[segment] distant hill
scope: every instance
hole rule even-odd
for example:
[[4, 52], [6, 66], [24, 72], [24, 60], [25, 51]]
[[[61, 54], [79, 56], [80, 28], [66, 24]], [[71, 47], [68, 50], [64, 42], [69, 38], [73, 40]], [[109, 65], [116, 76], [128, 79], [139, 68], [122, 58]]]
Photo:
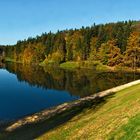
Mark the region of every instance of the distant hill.
[[[121, 65], [132, 67], [139, 67], [140, 63], [138, 62], [139, 58], [139, 46], [140, 21], [125, 21], [123, 22], [112, 23], [102, 24], [96, 25], [95, 23], [89, 27], [83, 27], [79, 29], [72, 29], [60, 31], [56, 33], [48, 32], [50, 33], [44, 33], [40, 36], [36, 36], [35, 38], [31, 38], [31, 37], [26, 40], [18, 41], [16, 45], [10, 46], [5, 46], [6, 57], [9, 60], [18, 61], [18, 62], [31, 64], [32, 63], [41, 63], [44, 65], [58, 65], [65, 62], [69, 61], [80, 62], [84, 61], [97, 62], [97, 61], [104, 65], [112, 66]], [[134, 47], [137, 53], [133, 54], [134, 52]], [[135, 63], [134, 59], [137, 59]], [[87, 67], [82, 63], [84, 66], [82, 67]], [[90, 63], [89, 65], [95, 65]], [[128, 61], [126, 64], [126, 60]]]

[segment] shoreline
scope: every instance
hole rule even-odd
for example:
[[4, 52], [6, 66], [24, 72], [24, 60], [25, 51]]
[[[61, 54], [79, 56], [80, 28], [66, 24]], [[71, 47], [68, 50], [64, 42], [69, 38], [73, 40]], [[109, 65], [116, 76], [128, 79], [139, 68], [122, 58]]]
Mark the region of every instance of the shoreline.
[[[46, 67], [57, 68], [67, 70], [84, 70], [82, 69], [89, 70], [95, 70], [101, 72], [127, 72], [140, 73], [140, 68], [136, 68], [135, 70], [129, 67], [120, 66], [118, 67], [116, 66], [112, 67], [105, 65], [101, 65], [101, 67], [99, 66], [98, 68], [98, 65], [93, 67], [91, 66], [88, 67], [84, 66], [79, 66], [81, 67], [77, 66], [72, 66], [68, 67], [70, 66], [65, 66], [66, 63], [71, 63], [71, 61], [69, 61], [56, 65], [49, 64], [37, 63], [32, 64], [34, 63], [27, 64], [26, 62], [26, 64], [22, 62], [13, 60], [11, 59], [5, 59], [5, 62], [9, 62], [14, 63], [26, 65], [37, 66]], [[76, 61], [72, 61], [73, 65], [74, 64], [78, 63]]]
[[6, 128], [7, 133], [8, 132], [11, 132], [26, 125], [28, 125], [44, 121], [53, 117], [64, 112], [74, 108], [77, 107], [84, 106], [82, 105], [92, 102], [97, 100], [95, 99], [100, 99], [107, 96], [115, 93], [122, 90], [138, 84], [140, 84], [140, 80], [137, 80], [126, 84], [109, 89], [98, 93], [94, 95], [88, 96], [75, 101], [69, 103], [65, 103], [55, 107], [50, 108], [34, 114], [18, 120], [12, 123], [11, 124], [11, 125]]

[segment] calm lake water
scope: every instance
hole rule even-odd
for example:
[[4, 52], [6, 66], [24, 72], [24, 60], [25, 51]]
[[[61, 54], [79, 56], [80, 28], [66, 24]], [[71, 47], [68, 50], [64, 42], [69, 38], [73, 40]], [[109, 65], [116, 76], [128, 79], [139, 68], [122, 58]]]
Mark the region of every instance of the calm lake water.
[[19, 118], [42, 110], [51, 107], [56, 106], [63, 103], [79, 99], [79, 98], [87, 96], [119, 85], [127, 83], [136, 79], [140, 79], [140, 74], [128, 73], [113, 73], [98, 72], [94, 70], [79, 70], [71, 71], [59, 69], [44, 68], [37, 66], [22, 65], [22, 64], [7, 63], [6, 65], [0, 67], [0, 120], [11, 120]]

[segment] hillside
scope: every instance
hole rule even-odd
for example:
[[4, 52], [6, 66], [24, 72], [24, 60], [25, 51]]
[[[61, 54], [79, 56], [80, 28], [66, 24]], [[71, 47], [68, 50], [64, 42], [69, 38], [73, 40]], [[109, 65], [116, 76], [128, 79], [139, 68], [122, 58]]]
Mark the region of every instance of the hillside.
[[133, 68], [140, 67], [140, 50], [139, 46], [140, 30], [139, 31], [140, 21], [126, 21], [122, 22], [103, 24], [98, 25], [94, 24], [89, 27], [83, 27], [80, 29], [73, 29], [61, 31], [54, 33], [51, 32], [42, 34], [42, 35], [35, 38], [31, 38], [31, 37], [26, 40], [22, 41], [18, 41], [16, 45], [10, 46], [5, 46], [6, 61], [12, 61], [27, 64], [32, 64], [37, 63], [43, 65], [60, 66], [65, 68], [69, 67], [76, 68], [92, 68], [97, 65], [99, 70], [104, 65], [112, 67], [121, 66], [129, 67]]

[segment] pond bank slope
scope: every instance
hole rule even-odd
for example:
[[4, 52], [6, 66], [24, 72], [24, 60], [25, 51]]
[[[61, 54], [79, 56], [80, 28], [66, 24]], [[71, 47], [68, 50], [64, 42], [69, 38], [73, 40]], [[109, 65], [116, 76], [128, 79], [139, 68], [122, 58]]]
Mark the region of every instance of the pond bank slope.
[[112, 94], [107, 97], [100, 99], [95, 102], [88, 104], [85, 108], [79, 109], [81, 108], [75, 108], [74, 110], [70, 110], [52, 118], [45, 121], [30, 125], [27, 125], [12, 132], [4, 132], [0, 134], [0, 139], [18, 139], [19, 137], [22, 139], [40, 139], [44, 140], [45, 139], [49, 140], [74, 139], [93, 139], [97, 140], [101, 139], [136, 139], [140, 138], [140, 84], [138, 84], [120, 91], [115, 94]]
[[41, 140], [46, 139], [54, 140], [52, 139], [71, 139], [69, 140], [76, 139], [89, 139], [93, 140], [116, 139], [122, 140], [127, 139], [125, 140], [132, 139], [140, 139], [140, 84], [129, 88], [122, 90], [113, 95], [113, 97], [109, 98], [103, 103], [96, 107], [93, 106], [93, 107], [86, 109], [82, 112], [76, 116], [74, 117], [64, 124], [54, 129], [53, 129], [47, 133], [45, 133], [41, 136], [37, 138]]

